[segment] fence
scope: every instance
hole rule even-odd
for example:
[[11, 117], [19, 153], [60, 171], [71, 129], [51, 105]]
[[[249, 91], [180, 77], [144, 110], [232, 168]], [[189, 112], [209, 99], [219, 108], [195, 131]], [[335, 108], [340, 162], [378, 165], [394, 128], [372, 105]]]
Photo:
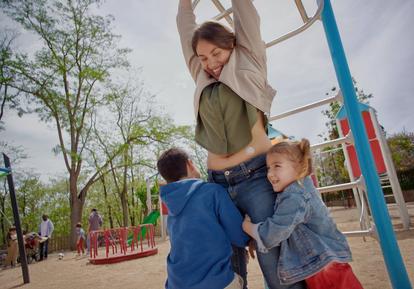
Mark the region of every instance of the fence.
[[70, 250], [70, 237], [68, 236], [60, 236], [52, 235], [52, 237], [49, 241], [49, 245], [48, 248], [49, 252], [59, 251]]

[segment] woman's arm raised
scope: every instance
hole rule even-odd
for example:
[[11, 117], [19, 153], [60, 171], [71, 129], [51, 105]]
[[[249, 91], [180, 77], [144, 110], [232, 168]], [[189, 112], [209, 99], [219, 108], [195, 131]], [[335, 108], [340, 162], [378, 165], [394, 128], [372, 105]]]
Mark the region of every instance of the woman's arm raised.
[[180, 0], [179, 3], [177, 18], [177, 26], [180, 37], [184, 58], [187, 65], [194, 80], [195, 81], [198, 74], [201, 68], [201, 64], [198, 58], [194, 53], [192, 47], [191, 41], [192, 41], [193, 34], [197, 26], [194, 13], [192, 8], [192, 4], [191, 0]]
[[262, 39], [260, 29], [260, 18], [257, 11], [252, 2], [252, 0], [232, 0], [232, 4], [234, 21], [234, 29], [237, 43], [242, 46], [248, 49], [252, 54], [257, 56], [261, 59], [265, 59], [266, 51], [265, 44]]

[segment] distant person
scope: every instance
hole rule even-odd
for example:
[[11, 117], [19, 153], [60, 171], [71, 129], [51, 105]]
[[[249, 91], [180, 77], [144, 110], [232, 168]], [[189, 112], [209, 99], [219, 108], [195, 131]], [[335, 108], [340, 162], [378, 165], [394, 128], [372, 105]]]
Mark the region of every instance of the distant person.
[[43, 259], [47, 259], [48, 255], [48, 247], [49, 239], [51, 238], [54, 228], [54, 226], [52, 222], [48, 217], [48, 215], [44, 214], [43, 213], [41, 223], [39, 226], [39, 236], [43, 238], [42, 239], [39, 243], [39, 261], [42, 261]]
[[306, 282], [308, 289], [362, 289], [362, 286], [354, 274], [351, 267], [348, 263], [352, 260], [350, 248], [344, 235], [338, 230], [327, 209], [314, 186], [312, 180], [309, 176], [312, 170], [310, 147], [309, 140], [303, 138], [301, 142], [285, 141], [278, 143], [271, 148], [267, 154], [266, 159], [268, 170], [267, 176], [277, 196], [274, 206], [274, 215], [261, 222], [254, 224], [247, 215], [243, 223], [243, 229], [257, 241], [258, 250], [265, 254], [269, 249], [277, 246], [281, 247], [278, 269], [277, 273], [283, 284], [287, 285], [302, 281]]
[[103, 220], [101, 216], [96, 208], [91, 209], [91, 213], [88, 219], [88, 227], [87, 246], [88, 253], [90, 249], [90, 233], [93, 231], [101, 230], [100, 229], [103, 223]]
[[84, 245], [86, 238], [85, 232], [82, 227], [82, 225], [79, 221], [76, 226], [77, 244], [76, 242], [77, 252], [78, 256], [82, 256], [85, 252], [84, 247]]
[[18, 250], [18, 246], [16, 228], [17, 227], [11, 226], [8, 231], [7, 236], [6, 234], [7, 250], [7, 255], [4, 267], [10, 266], [13, 267], [15, 266], [17, 262]]
[[231, 200], [227, 191], [219, 185], [205, 182], [200, 179], [200, 173], [184, 151], [175, 147], [164, 152], [160, 157], [157, 163], [158, 171], [168, 183], [160, 188], [162, 201], [166, 204], [169, 211], [169, 216], [167, 225], [170, 236], [171, 249], [167, 259], [167, 280], [164, 288], [171, 289], [213, 289], [243, 289], [243, 282], [241, 277], [234, 273], [231, 264], [232, 244], [243, 248], [249, 239], [247, 235], [243, 233], [241, 226], [242, 216]]

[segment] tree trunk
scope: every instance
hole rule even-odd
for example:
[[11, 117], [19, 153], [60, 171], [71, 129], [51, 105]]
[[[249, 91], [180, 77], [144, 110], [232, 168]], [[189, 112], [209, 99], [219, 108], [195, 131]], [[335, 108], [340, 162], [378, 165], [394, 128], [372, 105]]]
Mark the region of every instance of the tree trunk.
[[81, 221], [84, 203], [84, 199], [78, 197], [77, 180], [77, 178], [73, 176], [70, 176], [69, 184], [70, 186], [70, 199], [71, 213], [70, 218], [71, 222], [70, 239], [70, 246], [71, 250], [75, 250], [76, 248], [77, 235], [76, 234], [76, 224]]
[[121, 204], [122, 208], [123, 224], [124, 227], [128, 227], [129, 220], [128, 213], [128, 199], [127, 178], [128, 164], [127, 166], [128, 158], [128, 152], [126, 149], [123, 156], [124, 160], [123, 180], [123, 184], [121, 194]]
[[[135, 181], [134, 172], [134, 168], [131, 164], [130, 168], [131, 179], [130, 184], [131, 199], [130, 214], [130, 218], [131, 226], [136, 226], [136, 210], [135, 191]], [[134, 163], [134, 158], [132, 145], [129, 150], [129, 156], [131, 163]]]
[[114, 225], [112, 213], [112, 208], [110, 204], [110, 202], [108, 202], [108, 194], [105, 179], [105, 177], [102, 177], [101, 180], [103, 186], [104, 196], [105, 204], [107, 205], [108, 217], [111, 229], [114, 228]]

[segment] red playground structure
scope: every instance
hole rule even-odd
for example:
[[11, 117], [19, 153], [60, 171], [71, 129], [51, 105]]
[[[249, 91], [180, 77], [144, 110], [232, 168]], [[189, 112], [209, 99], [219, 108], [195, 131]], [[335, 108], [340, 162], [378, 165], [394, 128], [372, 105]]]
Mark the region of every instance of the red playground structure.
[[125, 228], [121, 228], [93, 231], [89, 234], [90, 242], [90, 256], [89, 260], [91, 264], [109, 264], [154, 255], [158, 253], [158, 249], [155, 243], [155, 230], [153, 224], [141, 224], [143, 225]]

